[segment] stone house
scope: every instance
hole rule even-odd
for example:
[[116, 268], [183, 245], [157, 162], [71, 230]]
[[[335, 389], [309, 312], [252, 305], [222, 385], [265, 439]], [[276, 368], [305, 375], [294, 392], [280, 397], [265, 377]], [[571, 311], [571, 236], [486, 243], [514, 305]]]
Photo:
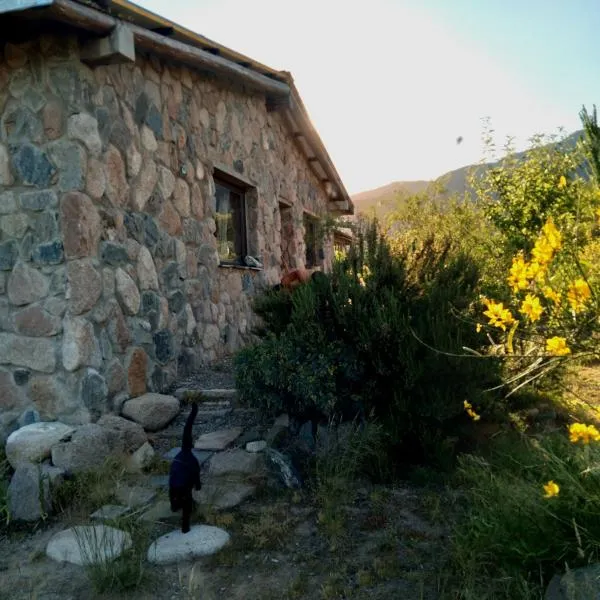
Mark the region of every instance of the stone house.
[[178, 378], [248, 342], [253, 321], [251, 302], [256, 290], [279, 282], [283, 268], [329, 268], [333, 251], [333, 237], [318, 226], [326, 215], [352, 214], [353, 205], [302, 103], [290, 74], [269, 68], [123, 0], [97, 2], [65, 0], [1, 0], [0, 5], [0, 436], [34, 419], [84, 423], [113, 408], [124, 398], [167, 389]]

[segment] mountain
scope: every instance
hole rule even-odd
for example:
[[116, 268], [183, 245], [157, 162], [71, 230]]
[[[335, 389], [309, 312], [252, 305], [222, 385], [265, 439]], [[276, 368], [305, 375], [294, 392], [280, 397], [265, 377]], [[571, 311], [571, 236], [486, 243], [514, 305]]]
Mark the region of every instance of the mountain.
[[[490, 163], [469, 165], [449, 172], [432, 181], [396, 181], [378, 188], [358, 193], [352, 196], [356, 214], [374, 214], [380, 218], [392, 210], [398, 201], [405, 197], [427, 191], [430, 186], [436, 185], [437, 191], [442, 190], [442, 197], [448, 197], [455, 194], [461, 195], [471, 190], [467, 182], [469, 175], [474, 169], [484, 171], [498, 164], [498, 162]], [[583, 135], [583, 131], [579, 130], [557, 143], [566, 148], [572, 148]], [[525, 155], [527, 151], [516, 153], [517, 158]]]

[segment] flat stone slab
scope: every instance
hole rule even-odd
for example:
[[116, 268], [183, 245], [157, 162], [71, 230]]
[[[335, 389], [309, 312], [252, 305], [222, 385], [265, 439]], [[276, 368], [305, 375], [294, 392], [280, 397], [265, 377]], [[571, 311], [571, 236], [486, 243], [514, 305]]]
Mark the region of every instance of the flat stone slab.
[[256, 487], [252, 485], [244, 483], [224, 481], [212, 481], [209, 483], [205, 483], [199, 492], [194, 492], [194, 499], [200, 504], [207, 505], [219, 510], [230, 509], [240, 504], [255, 493]]
[[220, 430], [204, 434], [199, 437], [194, 445], [196, 449], [219, 451], [226, 449], [230, 445], [242, 434], [242, 427], [235, 427], [233, 428]]
[[131, 508], [128, 506], [117, 505], [109, 504], [110, 505], [105, 505], [90, 515], [90, 518], [100, 520], [109, 520], [116, 519], [130, 512]]
[[98, 564], [113, 560], [132, 545], [131, 537], [128, 533], [115, 528], [102, 525], [94, 526], [80, 526], [65, 530], [53, 536], [46, 547], [46, 555], [53, 560], [60, 562], [67, 562], [78, 565]]
[[[199, 463], [201, 465], [207, 461], [213, 454], [213, 452], [205, 451], [194, 448], [192, 451]], [[175, 457], [181, 450], [181, 447], [176, 447], [163, 454], [164, 459], [172, 461]]]
[[252, 453], [257, 453], [263, 451], [267, 446], [267, 442], [264, 440], [258, 440], [254, 441], [246, 443], [246, 451]]
[[134, 508], [149, 504], [156, 497], [156, 490], [150, 490], [146, 488], [137, 486], [121, 486], [116, 489], [115, 494], [116, 498], [124, 505]]
[[181, 520], [181, 513], [171, 511], [169, 500], [160, 500], [146, 511], [139, 517], [141, 521], [157, 523], [155, 522], [176, 522]]
[[237, 394], [236, 389], [229, 388], [209, 389], [191, 388], [180, 388], [175, 391], [174, 396], [181, 400], [194, 400], [202, 404], [204, 400], [210, 400], [221, 399], [232, 400], [236, 398]]
[[230, 536], [226, 531], [217, 527], [205, 525], [197, 525], [192, 527], [188, 533], [184, 534], [179, 530], [171, 532], [159, 538], [150, 546], [147, 556], [149, 562], [156, 564], [169, 564], [215, 554], [229, 542]]
[[161, 475], [159, 476], [151, 476], [149, 484], [154, 488], [167, 488], [169, 484], [169, 475]]
[[236, 449], [230, 451], [217, 453], [211, 459], [209, 466], [209, 475], [218, 476], [228, 474], [245, 474], [247, 475], [259, 473], [262, 469], [263, 465], [262, 457], [256, 453], [250, 453], [240, 449]]

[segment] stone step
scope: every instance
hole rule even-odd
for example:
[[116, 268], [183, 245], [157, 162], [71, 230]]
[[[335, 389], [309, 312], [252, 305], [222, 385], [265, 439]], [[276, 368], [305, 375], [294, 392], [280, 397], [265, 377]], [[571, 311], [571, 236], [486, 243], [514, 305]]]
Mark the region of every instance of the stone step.
[[197, 387], [183, 387], [177, 389], [174, 394], [179, 400], [195, 400], [201, 405], [211, 401], [222, 400], [228, 400], [233, 403], [237, 396], [237, 392], [235, 388], [214, 389], [205, 389]]

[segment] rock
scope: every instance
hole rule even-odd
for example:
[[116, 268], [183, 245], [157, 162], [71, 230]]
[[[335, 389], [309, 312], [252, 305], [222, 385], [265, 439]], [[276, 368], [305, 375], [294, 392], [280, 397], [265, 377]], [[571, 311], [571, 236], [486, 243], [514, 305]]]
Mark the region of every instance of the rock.
[[63, 364], [66, 370], [70, 371], [74, 371], [81, 366], [89, 366], [99, 368], [102, 362], [102, 356], [99, 343], [94, 333], [94, 329], [92, 323], [81, 317], [65, 318], [62, 352]]
[[130, 349], [126, 360], [127, 368], [127, 384], [129, 393], [132, 398], [146, 393], [147, 389], [146, 383], [148, 359], [146, 352], [140, 347]]
[[15, 213], [0, 217], [0, 230], [4, 235], [4, 236], [9, 238], [11, 237], [21, 239], [27, 231], [29, 227], [29, 220], [26, 214], [20, 213]]
[[173, 205], [181, 217], [189, 217], [191, 213], [190, 198], [190, 192], [189, 187], [185, 180], [178, 178], [176, 181], [173, 196]]
[[37, 270], [22, 262], [18, 262], [13, 269], [8, 281], [7, 291], [10, 302], [14, 305], [19, 306], [32, 303], [45, 298], [48, 294], [50, 283], [47, 277]]
[[156, 270], [152, 256], [149, 250], [145, 246], [141, 246], [138, 256], [137, 263], [137, 272], [139, 284], [141, 290], [158, 290], [158, 279]]
[[0, 243], [0, 271], [10, 271], [17, 261], [19, 254], [19, 246], [17, 242], [12, 240], [6, 242]]
[[208, 505], [215, 509], [222, 510], [232, 508], [240, 504], [255, 493], [256, 487], [249, 484], [215, 479], [208, 482], [204, 483], [200, 491], [194, 493], [194, 497], [197, 502], [202, 505]]
[[11, 374], [10, 371], [0, 370], [0, 411], [6, 411], [23, 407], [29, 403], [26, 393], [22, 388], [18, 387]]
[[270, 462], [282, 483], [288, 488], [298, 488], [302, 486], [302, 479], [294, 466], [288, 458], [273, 448], [267, 448], [265, 451], [265, 455]]
[[25, 426], [11, 433], [6, 442], [6, 458], [15, 470], [19, 465], [29, 463], [37, 463], [50, 456], [52, 447], [73, 434], [75, 428], [59, 422], [40, 422]]
[[236, 449], [229, 451], [216, 453], [210, 460], [208, 471], [211, 476], [219, 476], [229, 474], [239, 474], [252, 475], [260, 472], [263, 466], [262, 457], [256, 453], [249, 453], [243, 450]]
[[88, 471], [100, 467], [103, 463], [113, 452], [110, 443], [109, 434], [100, 426], [96, 424], [89, 424], [78, 427], [72, 435], [70, 441], [63, 441], [53, 446], [51, 450], [52, 463], [70, 473], [76, 473]]
[[163, 365], [167, 364], [173, 357], [173, 352], [172, 333], [168, 330], [163, 330], [156, 332], [153, 336], [153, 340], [155, 347], [155, 357], [157, 362]]
[[552, 579], [548, 587], [544, 596], [544, 600], [598, 600], [600, 597], [600, 564], [595, 563], [584, 567], [570, 570], [563, 575], [555, 575]]
[[[107, 183], [104, 165], [101, 161], [95, 158], [90, 158], [87, 165], [86, 184], [85, 192], [92, 198], [98, 200], [104, 195]], [[116, 185], [114, 181], [112, 185]]]
[[108, 434], [111, 447], [120, 452], [132, 453], [147, 444], [147, 437], [145, 431], [140, 425], [136, 423], [113, 414], [105, 414], [98, 419], [97, 424], [105, 429]]
[[37, 265], [45, 266], [48, 265], [57, 265], [64, 261], [64, 248], [62, 242], [58, 240], [51, 242], [37, 245], [31, 252], [31, 260]]
[[81, 382], [80, 396], [84, 405], [88, 410], [92, 420], [98, 419], [101, 415], [107, 411], [108, 395], [108, 387], [103, 376], [93, 369], [87, 369], [86, 373]]
[[53, 339], [28, 337], [4, 333], [0, 333], [0, 364], [11, 364], [16, 366], [25, 367], [37, 371], [48, 373], [54, 372], [56, 365], [56, 351]]
[[155, 452], [150, 443], [146, 442], [129, 456], [126, 458], [126, 470], [130, 473], [136, 473], [140, 472], [151, 464], [155, 454]]
[[51, 487], [58, 484], [64, 476], [63, 470], [49, 465], [38, 465], [25, 462], [17, 467], [8, 488], [8, 506], [11, 520], [36, 521], [46, 516], [50, 511], [52, 506]]
[[140, 294], [138, 289], [133, 280], [122, 268], [118, 268], [115, 277], [117, 298], [126, 314], [135, 315], [139, 312], [140, 304]]
[[101, 274], [95, 269], [89, 259], [73, 260], [67, 264], [67, 276], [68, 280], [67, 297], [69, 301], [70, 312], [75, 315], [79, 315], [92, 309], [101, 296], [103, 287], [102, 278]]
[[168, 499], [159, 501], [140, 516], [140, 520], [142, 521], [154, 523], [165, 522], [179, 522], [181, 519], [181, 515], [172, 511]]
[[205, 450], [220, 451], [225, 449], [233, 443], [239, 436], [242, 432], [242, 427], [234, 427], [234, 428], [219, 430], [201, 435], [195, 442], [194, 447], [201, 450]]
[[0, 194], [0, 214], [9, 214], [14, 213], [17, 209], [17, 205], [14, 193], [11, 191], [7, 191]]
[[67, 132], [70, 139], [81, 141], [94, 157], [99, 155], [102, 149], [102, 143], [98, 129], [98, 123], [96, 119], [90, 115], [85, 113], [78, 113], [69, 117], [67, 124]]
[[22, 209], [32, 211], [42, 211], [49, 208], [55, 208], [58, 203], [57, 197], [55, 192], [51, 190], [43, 190], [39, 191], [22, 192], [19, 196], [19, 202]]
[[17, 423], [19, 427], [24, 427], [31, 424], [36, 423], [40, 423], [41, 419], [39, 412], [35, 409], [31, 408], [27, 408], [19, 417]]
[[101, 257], [104, 263], [113, 266], [121, 266], [128, 263], [129, 258], [127, 250], [123, 245], [112, 242], [101, 242]]
[[157, 183], [158, 177], [156, 166], [153, 160], [146, 160], [142, 168], [137, 185], [133, 188], [132, 205], [133, 209], [138, 212], [143, 212], [147, 203], [151, 196]]
[[58, 139], [62, 136], [63, 126], [63, 111], [61, 103], [57, 101], [50, 101], [45, 106], [42, 115], [43, 126], [45, 135], [50, 141]]
[[180, 409], [178, 400], [172, 396], [153, 393], [148, 393], [141, 396], [129, 400], [123, 405], [122, 414], [127, 417], [140, 424], [145, 430], [154, 431], [162, 429], [176, 417]]
[[246, 451], [251, 453], [255, 453], [262, 452], [267, 446], [267, 442], [264, 440], [258, 440], [254, 441], [246, 443]]
[[[209, 459], [213, 456], [213, 452], [204, 451], [193, 448], [192, 451], [197, 460], [200, 465], [202, 465]], [[167, 460], [172, 461], [175, 457], [181, 450], [181, 447], [176, 447], [171, 449], [167, 452], [163, 454], [163, 459]]]
[[155, 488], [162, 488], [166, 489], [169, 485], [169, 475], [160, 475], [158, 476], [152, 476], [150, 479], [150, 485]]
[[13, 182], [13, 180], [10, 168], [9, 157], [8, 153], [5, 147], [0, 144], [0, 186], [10, 186]]
[[50, 149], [51, 157], [57, 168], [58, 174], [58, 187], [62, 192], [81, 191], [85, 188], [85, 178], [87, 170], [86, 153], [78, 144], [61, 140], [53, 143]]
[[126, 170], [124, 162], [121, 154], [117, 148], [111, 145], [105, 153], [105, 159], [106, 195], [114, 206], [124, 206], [128, 203], [129, 197], [129, 187], [127, 183]]
[[137, 486], [121, 486], [116, 489], [115, 496], [121, 503], [133, 508], [135, 508], [149, 504], [156, 497], [156, 491]]
[[18, 312], [14, 315], [15, 331], [22, 335], [34, 337], [47, 337], [54, 336], [62, 330], [62, 321], [60, 317], [52, 315], [44, 310], [38, 305], [32, 305]]
[[17, 180], [22, 184], [45, 188], [50, 185], [56, 170], [45, 153], [32, 144], [24, 144], [16, 146], [12, 156], [12, 168]]
[[101, 218], [89, 197], [79, 192], [72, 192], [63, 196], [60, 205], [60, 220], [63, 236], [65, 255], [67, 259], [82, 258], [96, 255], [102, 229]]
[[136, 177], [140, 171], [142, 164], [142, 156], [135, 146], [132, 144], [128, 146], [126, 151], [127, 173], [129, 177]]
[[184, 534], [178, 529], [161, 537], [150, 546], [147, 557], [149, 562], [156, 564], [168, 564], [214, 554], [224, 547], [230, 540], [229, 534], [224, 530], [216, 527], [205, 525], [197, 525], [192, 527], [188, 533]]
[[131, 536], [127, 533], [118, 529], [102, 525], [95, 526], [80, 526], [65, 530], [53, 536], [47, 545], [46, 554], [49, 558], [58, 562], [67, 562], [78, 565], [104, 564], [116, 558], [132, 546]]
[[115, 520], [131, 511], [131, 508], [127, 506], [109, 504], [103, 506], [99, 509], [90, 515], [91, 519], [101, 520], [105, 521], [110, 520]]

